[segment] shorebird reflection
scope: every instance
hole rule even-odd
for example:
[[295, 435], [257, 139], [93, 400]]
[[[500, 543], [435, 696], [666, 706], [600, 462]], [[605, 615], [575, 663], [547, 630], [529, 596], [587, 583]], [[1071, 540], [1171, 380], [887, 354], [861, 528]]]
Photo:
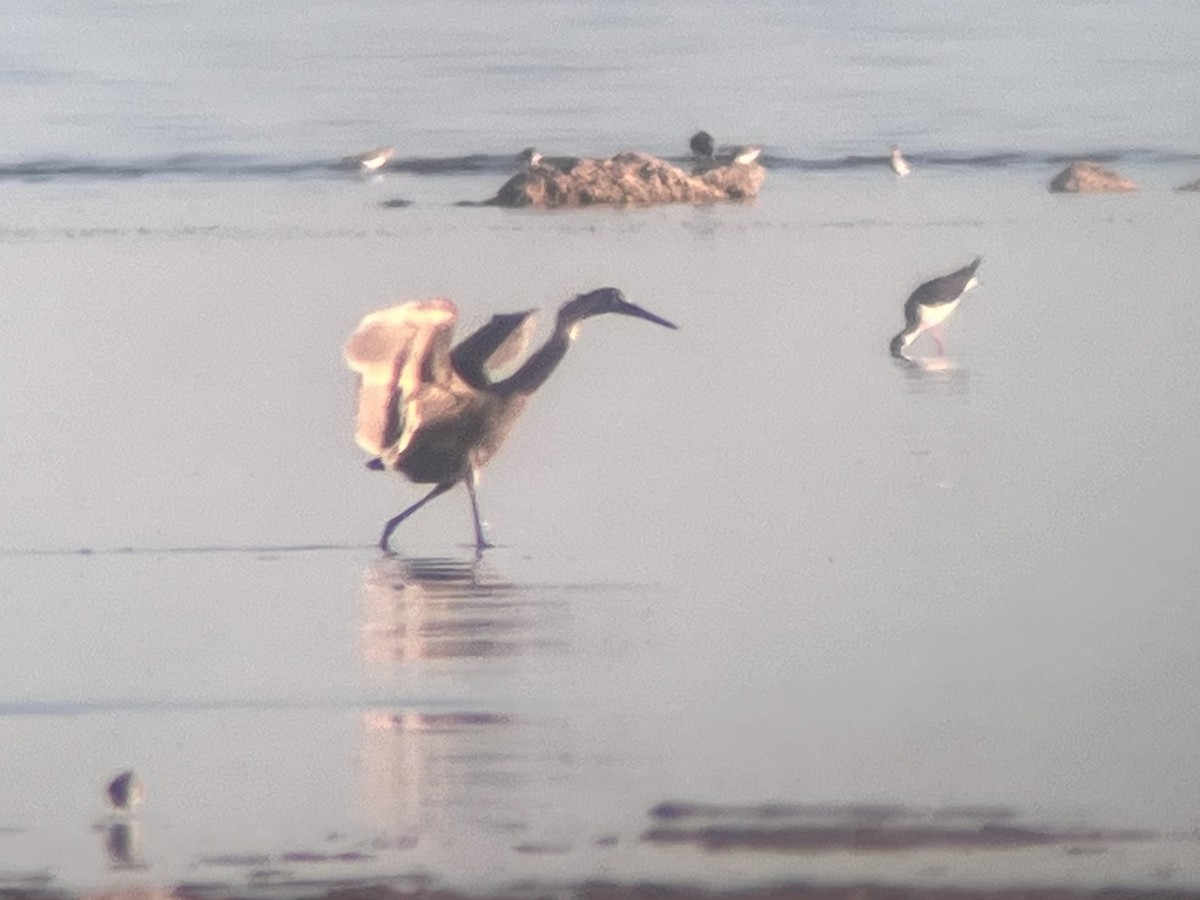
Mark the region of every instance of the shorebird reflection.
[[894, 361], [903, 368], [908, 391], [914, 394], [924, 394], [961, 393], [969, 389], [971, 374], [969, 369], [964, 367], [954, 360], [946, 357], [920, 358], [902, 357]]
[[108, 824], [104, 829], [105, 852], [112, 870], [142, 869], [147, 867], [139, 856], [140, 843], [140, 833], [138, 823], [131, 821], [116, 821]]
[[504, 658], [551, 651], [564, 645], [560, 625], [565, 615], [565, 602], [547, 597], [545, 588], [524, 588], [500, 578], [477, 558], [462, 560], [444, 558], [410, 559], [384, 555], [365, 572], [363, 592], [362, 653], [367, 662], [387, 664], [419, 660]]

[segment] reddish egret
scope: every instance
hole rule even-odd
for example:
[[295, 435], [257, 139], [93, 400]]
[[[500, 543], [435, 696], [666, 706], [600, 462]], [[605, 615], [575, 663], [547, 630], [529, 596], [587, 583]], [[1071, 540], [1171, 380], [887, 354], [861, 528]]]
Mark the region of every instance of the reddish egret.
[[677, 326], [631, 303], [616, 288], [603, 288], [573, 297], [558, 310], [555, 326], [547, 341], [508, 377], [493, 381], [492, 372], [521, 354], [533, 311], [498, 315], [452, 349], [450, 345], [458, 311], [450, 300], [442, 298], [411, 302], [367, 315], [345, 345], [347, 364], [360, 375], [356, 439], [361, 447], [376, 457], [368, 463], [369, 468], [401, 472], [413, 482], [436, 485], [426, 496], [387, 522], [378, 545], [385, 551], [395, 528], [428, 502], [462, 481], [471, 500], [477, 550], [490, 546], [484, 538], [475, 490], [477, 475], [497, 451], [530, 398], [562, 360], [583, 319], [609, 312], [641, 318], [672, 329]]

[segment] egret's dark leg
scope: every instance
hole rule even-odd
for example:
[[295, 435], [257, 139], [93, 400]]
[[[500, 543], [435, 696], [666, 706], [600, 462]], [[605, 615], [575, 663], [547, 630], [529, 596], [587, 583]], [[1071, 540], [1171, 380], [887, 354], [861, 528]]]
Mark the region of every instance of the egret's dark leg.
[[429, 494], [394, 517], [387, 522], [379, 542], [379, 548], [385, 552], [389, 552], [389, 538], [398, 525], [430, 501], [453, 487], [455, 482], [451, 481], [438, 484]]
[[466, 485], [470, 497], [473, 515], [476, 538], [476, 544], [477, 550], [493, 547], [484, 537], [476, 494], [474, 486], [474, 474], [468, 474], [463, 480]]

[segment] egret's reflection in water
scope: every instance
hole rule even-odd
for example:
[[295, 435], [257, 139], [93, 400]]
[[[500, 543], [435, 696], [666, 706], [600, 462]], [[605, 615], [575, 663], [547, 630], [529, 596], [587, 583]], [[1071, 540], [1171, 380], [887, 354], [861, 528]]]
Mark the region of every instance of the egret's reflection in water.
[[562, 647], [561, 626], [566, 617], [567, 604], [546, 597], [548, 589], [533, 590], [517, 586], [497, 576], [483, 561], [440, 558], [411, 559], [388, 556], [379, 558], [366, 573], [363, 600], [363, 656], [370, 661], [398, 661], [425, 659], [510, 657], [555, 650]]
[[362, 643], [365, 662], [412, 685], [419, 695], [437, 694], [446, 685], [467, 686], [470, 700], [452, 709], [374, 708], [363, 713], [362, 772], [365, 804], [392, 850], [417, 848], [426, 864], [466, 839], [475, 848], [474, 857], [486, 859], [489, 848], [499, 853], [528, 852], [521, 847], [562, 848], [560, 836], [546, 829], [561, 802], [555, 787], [569, 781], [575, 757], [573, 731], [562, 717], [513, 712], [514, 700], [503, 679], [522, 669], [518, 659], [560, 654], [567, 645], [568, 605], [554, 586], [519, 586], [499, 576], [481, 560], [405, 559], [388, 556], [375, 561], [364, 578]]

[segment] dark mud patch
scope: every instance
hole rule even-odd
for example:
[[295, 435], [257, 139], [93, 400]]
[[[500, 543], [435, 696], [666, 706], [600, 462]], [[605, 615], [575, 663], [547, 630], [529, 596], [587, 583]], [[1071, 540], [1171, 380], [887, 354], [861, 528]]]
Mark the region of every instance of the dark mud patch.
[[1152, 831], [1053, 827], [1017, 822], [1015, 811], [1005, 807], [965, 806], [919, 809], [897, 805], [802, 805], [772, 804], [731, 806], [683, 803], [663, 803], [650, 810], [650, 817], [663, 823], [644, 832], [642, 840], [658, 844], [691, 844], [709, 851], [760, 851], [810, 853], [844, 851], [876, 853], [931, 849], [947, 850], [1004, 849], [1061, 845], [1073, 852], [1103, 852], [1105, 845], [1121, 842], [1154, 840], [1160, 836]]

